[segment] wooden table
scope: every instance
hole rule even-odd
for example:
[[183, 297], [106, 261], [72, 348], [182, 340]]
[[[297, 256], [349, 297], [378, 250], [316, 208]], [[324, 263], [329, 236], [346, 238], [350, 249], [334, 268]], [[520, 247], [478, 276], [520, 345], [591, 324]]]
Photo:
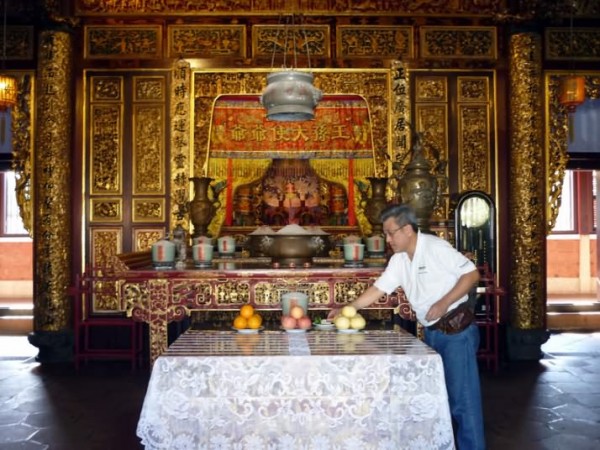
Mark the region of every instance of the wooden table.
[[319, 449], [353, 448], [368, 449], [453, 449], [454, 443], [441, 357], [422, 342], [405, 331], [369, 331], [352, 334], [312, 330], [306, 333], [291, 334], [281, 331], [264, 331], [258, 334], [242, 334], [231, 331], [187, 331], [155, 362], [136, 432], [147, 449], [185, 448], [288, 449], [312, 448]]
[[[152, 364], [166, 349], [168, 344], [167, 335], [167, 326], [169, 322], [180, 320], [195, 310], [237, 310], [241, 305], [249, 303], [259, 310], [277, 310], [281, 308], [281, 295], [287, 292], [300, 291], [309, 295], [309, 310], [327, 310], [335, 305], [344, 304], [354, 299], [375, 281], [383, 270], [383, 264], [348, 269], [340, 264], [318, 265], [308, 268], [287, 268], [273, 269], [270, 265], [246, 264], [232, 260], [225, 262], [219, 262], [207, 269], [195, 269], [190, 265], [184, 270], [130, 270], [121, 272], [116, 275], [118, 294], [122, 299], [127, 315], [149, 325], [150, 359]], [[382, 298], [369, 308], [375, 309], [393, 308], [398, 305], [400, 292]]]

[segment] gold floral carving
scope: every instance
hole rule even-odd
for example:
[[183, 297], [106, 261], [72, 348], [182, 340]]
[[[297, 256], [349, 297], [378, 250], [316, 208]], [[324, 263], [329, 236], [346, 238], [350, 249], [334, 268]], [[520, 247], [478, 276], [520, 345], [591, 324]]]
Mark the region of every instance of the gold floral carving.
[[446, 59], [450, 58], [475, 59], [497, 59], [497, 34], [496, 27], [481, 27], [459, 26], [446, 27], [442, 26], [424, 26], [420, 28], [421, 57], [429, 59]]
[[152, 244], [156, 242], [165, 236], [165, 229], [163, 228], [156, 229], [152, 228], [152, 229], [145, 228], [143, 229], [133, 229], [133, 251], [135, 252], [149, 250]]
[[189, 221], [186, 217], [189, 188], [189, 180], [191, 168], [191, 146], [190, 142], [191, 124], [191, 72], [189, 63], [181, 59], [174, 64], [172, 71], [171, 87], [170, 114], [171, 119], [170, 130], [170, 200], [171, 215], [170, 222], [172, 230], [178, 225], [189, 230]]
[[545, 56], [547, 60], [588, 61], [599, 61], [600, 59], [597, 50], [600, 46], [600, 28], [571, 28], [545, 28], [545, 38], [546, 42], [545, 49]]
[[317, 304], [328, 305], [330, 299], [329, 284], [323, 281], [307, 282], [293, 280], [293, 285], [288, 282], [283, 283], [275, 282], [258, 282], [253, 286], [255, 304], [265, 306], [279, 306], [281, 303], [281, 296], [286, 293], [293, 291], [307, 294], [311, 304]]
[[132, 204], [132, 222], [165, 222], [166, 214], [165, 198], [134, 198]]
[[166, 98], [165, 85], [165, 80], [164, 76], [133, 76], [134, 92], [134, 102], [164, 102]]
[[34, 184], [32, 166], [34, 162], [34, 144], [33, 115], [34, 81], [32, 73], [15, 74], [18, 81], [18, 93], [17, 104], [9, 112], [12, 116], [12, 142], [13, 154], [12, 167], [16, 176], [16, 184], [15, 191], [20, 214], [24, 225], [30, 236], [33, 236], [33, 182]]
[[460, 191], [479, 190], [487, 193], [491, 193], [490, 180], [490, 158], [491, 150], [489, 125], [490, 121], [489, 113], [490, 109], [488, 104], [478, 105], [469, 103], [465, 104], [458, 103], [458, 143], [460, 159], [460, 166], [459, 181]]
[[34, 253], [36, 257], [34, 263], [34, 299], [36, 311], [34, 318], [34, 331], [56, 331], [70, 328], [70, 301], [66, 294], [71, 278], [71, 190], [71, 172], [72, 106], [73, 38], [69, 33], [44, 31], [39, 35], [38, 61], [37, 72], [40, 91], [36, 99], [38, 128], [36, 138], [35, 164], [36, 204], [34, 210]]
[[334, 304], [338, 305], [341, 304], [346, 304], [357, 298], [361, 294], [371, 285], [372, 281], [370, 280], [360, 281], [356, 281], [352, 280], [347, 282], [335, 282], [334, 287]]
[[341, 25], [337, 27], [336, 40], [337, 58], [394, 58], [413, 59], [413, 27], [409, 26], [378, 26], [356, 25]]
[[123, 77], [115, 76], [92, 76], [90, 79], [91, 86], [90, 90], [91, 94], [91, 103], [104, 101], [117, 102], [122, 101], [123, 95]]
[[104, 222], [121, 222], [122, 218], [122, 199], [120, 198], [113, 199], [107, 198], [100, 198], [97, 197], [90, 199], [90, 221], [99, 223]]
[[447, 78], [443, 76], [419, 76], [415, 78], [415, 102], [448, 102], [448, 93]]
[[264, 0], [223, 0], [212, 2], [181, 0], [142, 2], [137, 0], [104, 1], [94, 0], [75, 0], [75, 13], [80, 16], [129, 15], [139, 16], [141, 14], [151, 16], [162, 16], [167, 14], [190, 15], [226, 16], [247, 14], [272, 16], [274, 12], [301, 12], [326, 15], [343, 13], [347, 15], [384, 16], [444, 14], [479, 16], [488, 16], [493, 13], [498, 13], [506, 10], [506, 0], [494, 1], [424, 0], [403, 1], [393, 0], [385, 2], [369, 0], [343, 0], [329, 1], [321, 0], [313, 1], [295, 0], [283, 2], [276, 2]]
[[123, 130], [122, 104], [110, 104], [97, 102], [91, 105], [90, 119], [91, 123], [90, 132], [90, 177], [90, 194], [109, 194], [118, 195], [122, 193], [122, 152]]
[[172, 25], [168, 27], [168, 51], [169, 57], [191, 58], [193, 57], [202, 58], [229, 57], [246, 58], [246, 27], [243, 25]]
[[151, 104], [139, 103], [133, 105], [133, 195], [165, 194], [165, 118], [165, 104]]
[[106, 267], [110, 266], [114, 256], [122, 252], [122, 227], [109, 228], [91, 227], [90, 234], [91, 258], [92, 267]]
[[509, 81], [512, 94], [510, 104], [510, 139], [509, 228], [511, 232], [510, 241], [512, 245], [510, 252], [513, 263], [511, 269], [511, 325], [522, 330], [543, 328], [545, 324], [545, 277], [544, 264], [546, 229], [544, 213], [546, 179], [543, 140], [543, 121], [541, 73], [542, 69], [541, 46], [541, 37], [534, 33], [522, 33], [511, 36], [509, 44]]
[[[282, 25], [256, 25], [252, 27], [252, 45], [254, 57], [275, 57], [275, 64], [287, 67], [296, 67], [294, 57], [300, 56], [305, 57], [326, 58], [330, 57], [330, 34], [328, 25]], [[289, 57], [286, 65], [284, 57]]]
[[159, 25], [92, 25], [84, 27], [84, 58], [89, 59], [124, 58], [151, 59], [162, 57], [162, 27]]
[[221, 306], [244, 303], [248, 303], [250, 299], [250, 287], [249, 283], [242, 280], [228, 281], [230, 280], [214, 285], [215, 291], [214, 293], [216, 304]]
[[458, 83], [457, 90], [458, 93], [457, 98], [458, 102], [465, 103], [469, 103], [473, 102], [478, 103], [485, 103], [489, 102], [489, 81], [487, 77], [467, 76], [459, 76], [457, 83]]

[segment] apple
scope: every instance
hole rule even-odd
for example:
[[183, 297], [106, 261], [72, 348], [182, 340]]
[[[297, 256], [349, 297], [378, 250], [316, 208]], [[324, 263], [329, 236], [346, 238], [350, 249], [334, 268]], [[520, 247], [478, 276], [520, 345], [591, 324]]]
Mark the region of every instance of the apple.
[[337, 329], [340, 330], [345, 330], [349, 328], [350, 326], [350, 319], [342, 315], [335, 317], [334, 323]]
[[346, 305], [348, 306], [344, 306], [341, 311], [342, 316], [343, 316], [350, 319], [350, 318], [354, 317], [357, 313], [357, 311], [355, 307], [350, 305]]
[[291, 306], [289, 313], [289, 315], [295, 319], [299, 319], [303, 317], [305, 314], [304, 309], [300, 306], [296, 305], [292, 307]]
[[366, 321], [362, 315], [358, 314], [356, 315], [350, 319], [350, 326], [352, 329], [361, 330], [366, 327]]
[[297, 324], [297, 320], [295, 318], [288, 315], [284, 315], [281, 319], [281, 324], [282, 328], [287, 329], [292, 329], [296, 328]]
[[306, 316], [302, 316], [301, 318], [297, 319], [297, 324], [298, 328], [308, 330], [306, 329], [310, 329], [312, 325], [310, 317]]

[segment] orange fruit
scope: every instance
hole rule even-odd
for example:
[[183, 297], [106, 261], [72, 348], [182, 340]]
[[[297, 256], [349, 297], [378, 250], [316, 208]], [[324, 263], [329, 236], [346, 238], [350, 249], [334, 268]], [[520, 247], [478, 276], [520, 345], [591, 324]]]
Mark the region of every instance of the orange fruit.
[[239, 329], [243, 329], [247, 328], [247, 326], [248, 322], [246, 318], [240, 315], [239, 315], [234, 319], [233, 326], [234, 328]]
[[247, 324], [248, 328], [253, 329], [258, 329], [261, 327], [262, 323], [262, 317], [259, 315], [255, 313], [248, 319]]
[[244, 318], [248, 319], [253, 316], [254, 312], [254, 308], [250, 305], [248, 304], [244, 304], [240, 309], [240, 316], [244, 317]]

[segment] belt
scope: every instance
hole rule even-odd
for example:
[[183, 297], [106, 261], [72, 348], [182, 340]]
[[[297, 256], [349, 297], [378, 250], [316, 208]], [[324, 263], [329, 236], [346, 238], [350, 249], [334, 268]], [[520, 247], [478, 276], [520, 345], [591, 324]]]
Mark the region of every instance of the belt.
[[440, 331], [445, 334], [455, 334], [460, 332], [467, 328], [475, 319], [474, 314], [468, 304], [467, 300], [445, 315], [432, 325], [428, 326], [427, 329], [432, 330]]

